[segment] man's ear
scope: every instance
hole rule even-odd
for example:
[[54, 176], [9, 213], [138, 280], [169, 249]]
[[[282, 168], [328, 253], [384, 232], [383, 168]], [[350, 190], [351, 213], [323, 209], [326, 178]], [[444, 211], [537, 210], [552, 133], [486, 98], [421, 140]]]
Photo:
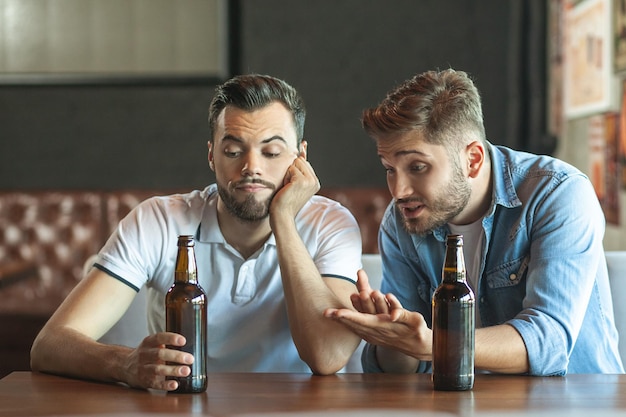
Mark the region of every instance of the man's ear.
[[307, 141], [303, 139], [300, 144], [299, 149], [299, 155], [305, 157], [303, 158], [307, 159], [307, 149], [308, 145]]
[[466, 149], [468, 172], [468, 176], [471, 178], [476, 178], [479, 174], [485, 162], [486, 158], [485, 154], [486, 150], [483, 144], [479, 141], [473, 141], [468, 145]]
[[210, 140], [208, 143], [208, 160], [209, 166], [212, 171], [215, 171], [214, 164], [214, 159], [212, 142]]

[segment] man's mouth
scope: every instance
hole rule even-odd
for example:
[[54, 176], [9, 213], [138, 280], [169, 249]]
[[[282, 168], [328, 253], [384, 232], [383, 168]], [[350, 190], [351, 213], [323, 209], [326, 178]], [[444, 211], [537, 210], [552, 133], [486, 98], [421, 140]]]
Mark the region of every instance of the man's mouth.
[[402, 203], [398, 203], [397, 206], [404, 218], [408, 219], [415, 218], [419, 217], [426, 208], [425, 204], [418, 202], [406, 202]]
[[247, 180], [245, 181], [241, 181], [234, 184], [233, 188], [237, 191], [241, 191], [250, 193], [254, 193], [266, 190], [273, 190], [274, 188], [273, 184], [260, 180]]
[[260, 191], [267, 189], [268, 188], [264, 186], [259, 184], [243, 184], [245, 185], [240, 185], [234, 188], [239, 191], [252, 192], [252, 193]]

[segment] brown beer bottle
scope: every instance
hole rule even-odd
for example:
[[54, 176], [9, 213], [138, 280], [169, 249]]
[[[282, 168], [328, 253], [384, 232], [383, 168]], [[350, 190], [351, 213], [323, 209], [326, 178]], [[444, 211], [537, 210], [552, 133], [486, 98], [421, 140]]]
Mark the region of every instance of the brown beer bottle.
[[194, 236], [183, 235], [178, 237], [178, 252], [175, 266], [174, 283], [168, 291], [165, 298], [166, 314], [166, 331], [180, 334], [185, 337], [186, 343], [183, 347], [167, 346], [171, 349], [177, 349], [193, 354], [194, 362], [190, 365], [191, 373], [186, 377], [169, 377], [178, 381], [179, 387], [173, 392], [184, 393], [195, 393], [204, 392], [207, 387], [207, 366], [206, 359], [207, 337], [207, 324], [206, 295], [198, 283], [197, 274], [197, 267], [194, 249]]
[[474, 345], [475, 323], [475, 297], [466, 280], [466, 272], [463, 253], [463, 235], [447, 235], [446, 252], [442, 274], [442, 281], [432, 297], [432, 327], [433, 335], [432, 358], [432, 379], [435, 390], [469, 390], [473, 388], [474, 380]]

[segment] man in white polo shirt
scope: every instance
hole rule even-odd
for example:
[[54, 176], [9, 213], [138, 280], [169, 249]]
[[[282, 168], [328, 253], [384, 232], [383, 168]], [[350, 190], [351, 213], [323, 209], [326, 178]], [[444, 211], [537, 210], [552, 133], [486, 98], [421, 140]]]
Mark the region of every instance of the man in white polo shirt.
[[[361, 340], [341, 324], [325, 320], [322, 313], [328, 307], [349, 307], [360, 263], [361, 239], [357, 223], [348, 210], [332, 200], [315, 195], [321, 185], [306, 158], [307, 143], [304, 139], [305, 108], [301, 98], [295, 90], [282, 80], [262, 75], [237, 76], [219, 86], [209, 110], [208, 162], [216, 177], [216, 184], [189, 193], [148, 199], [135, 208], [120, 224], [98, 255], [94, 267], [62, 304], [36, 338], [31, 353], [31, 367], [36, 370], [89, 379], [124, 382], [135, 387], [174, 390], [178, 384], [165, 376], [185, 376], [193, 359], [192, 355], [165, 346], [180, 346], [182, 336], [164, 332], [164, 296], [173, 281], [178, 235], [195, 236], [199, 282], [208, 295], [208, 371], [241, 372], [313, 372], [317, 374], [332, 374], [344, 367]], [[144, 284], [148, 289], [148, 320], [150, 334], [135, 349], [98, 343], [97, 339], [116, 323]]]

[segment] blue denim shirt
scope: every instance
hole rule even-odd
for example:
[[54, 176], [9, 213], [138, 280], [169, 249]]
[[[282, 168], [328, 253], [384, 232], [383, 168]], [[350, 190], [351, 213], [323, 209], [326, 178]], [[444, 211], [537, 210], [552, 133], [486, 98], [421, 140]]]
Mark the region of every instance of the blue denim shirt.
[[[618, 336], [614, 323], [612, 303], [602, 241], [605, 226], [603, 213], [591, 183], [579, 170], [557, 159], [520, 152], [503, 147], [489, 145], [492, 163], [493, 191], [492, 206], [482, 222], [485, 236], [477, 301], [483, 327], [507, 323], [513, 326], [523, 339], [527, 349], [530, 375], [563, 375], [567, 373], [624, 373], [617, 346]], [[396, 295], [404, 308], [421, 313], [431, 328], [431, 298], [440, 281], [445, 249], [445, 239], [450, 230], [446, 225], [425, 236], [406, 233], [401, 215], [392, 202], [384, 215], [379, 233], [379, 245], [382, 257], [383, 271], [382, 292]], [[365, 372], [380, 372], [373, 346], [367, 344], [362, 359]], [[431, 362], [421, 362], [417, 372], [431, 372]]]

